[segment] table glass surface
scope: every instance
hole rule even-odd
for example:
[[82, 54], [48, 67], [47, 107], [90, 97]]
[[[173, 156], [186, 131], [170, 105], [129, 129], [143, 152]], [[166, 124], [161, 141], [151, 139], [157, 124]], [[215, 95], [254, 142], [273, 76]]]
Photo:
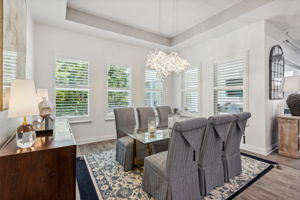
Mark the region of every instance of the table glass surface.
[[[138, 141], [144, 144], [148, 144], [157, 142], [170, 139], [172, 131], [172, 129], [167, 127], [161, 128], [157, 128], [155, 132], [153, 133], [148, 132], [148, 130], [146, 129], [140, 129], [136, 126], [122, 126], [124, 127], [119, 127], [119, 131], [120, 131]], [[179, 121], [186, 120], [194, 117], [187, 117], [179, 116], [181, 117], [177, 120]]]
[[139, 129], [135, 127], [137, 126], [128, 126], [124, 127], [120, 127], [119, 130], [120, 131], [136, 140], [144, 144], [156, 143], [155, 142], [171, 139], [170, 138], [172, 130], [167, 127], [165, 128], [155, 129], [157, 130], [153, 133], [148, 132], [148, 130], [146, 129]]

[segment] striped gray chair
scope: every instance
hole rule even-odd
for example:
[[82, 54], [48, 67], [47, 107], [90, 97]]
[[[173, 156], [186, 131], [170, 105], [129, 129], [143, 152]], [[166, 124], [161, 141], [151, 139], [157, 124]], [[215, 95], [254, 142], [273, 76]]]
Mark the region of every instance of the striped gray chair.
[[[134, 110], [133, 108], [116, 108], [118, 109], [114, 109], [115, 119], [117, 134], [117, 138], [116, 156], [116, 160], [124, 167], [124, 171], [128, 171], [133, 169], [133, 152], [134, 140], [121, 131], [120, 130], [119, 128], [123, 126], [130, 127], [135, 127], [136, 124]], [[149, 155], [148, 152], [147, 145], [145, 145], [137, 141], [136, 144], [136, 160], [144, 160], [145, 157]]]
[[226, 140], [225, 145], [223, 157], [224, 175], [225, 181], [227, 182], [233, 177], [241, 174], [242, 172], [241, 158], [240, 149], [240, 145], [242, 137], [243, 133], [244, 134], [247, 121], [251, 116], [251, 113], [247, 112], [242, 112], [244, 113], [238, 113], [233, 115], [237, 118], [236, 119], [232, 124], [230, 130], [230, 131]]
[[133, 169], [133, 146], [134, 140], [118, 129], [123, 126], [133, 126], [133, 128], [136, 124], [134, 110], [133, 108], [115, 108], [114, 111], [115, 120], [117, 135], [116, 157], [116, 159], [123, 167], [125, 172]]
[[172, 114], [172, 112], [171, 107], [167, 106], [160, 106], [156, 107], [156, 109], [158, 113], [159, 119], [159, 123], [158, 127], [164, 128], [162, 127], [168, 127], [168, 114]]
[[[142, 129], [147, 129], [148, 127], [148, 118], [151, 117], [155, 117], [155, 113], [153, 108], [151, 107], [139, 107], [135, 110], [137, 110], [139, 124], [139, 128]], [[152, 152], [153, 154], [168, 150], [169, 141], [162, 141], [152, 144]]]
[[200, 193], [198, 168], [197, 163], [198, 163], [199, 153], [207, 124], [207, 119], [203, 118], [195, 118], [193, 119], [189, 119], [184, 121], [176, 122], [173, 129], [170, 141], [169, 151], [166, 151], [146, 157], [144, 164], [144, 169], [142, 186], [143, 190], [151, 195], [155, 200], [196, 200], [201, 199]]
[[222, 159], [223, 149], [223, 144], [231, 124], [236, 118], [232, 115], [220, 115], [218, 116], [210, 117], [208, 120], [207, 132], [203, 140], [203, 144], [201, 148], [199, 162], [200, 191], [202, 196], [206, 196], [214, 187], [220, 186], [224, 184], [224, 172]]

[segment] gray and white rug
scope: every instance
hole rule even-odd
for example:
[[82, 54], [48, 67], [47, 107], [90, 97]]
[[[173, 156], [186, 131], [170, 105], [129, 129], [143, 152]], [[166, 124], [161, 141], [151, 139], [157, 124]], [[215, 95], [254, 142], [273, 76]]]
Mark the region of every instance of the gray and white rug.
[[[85, 156], [85, 159], [92, 179], [99, 197], [99, 199], [108, 200], [122, 199], [127, 200], [154, 200], [149, 195], [142, 190], [142, 171], [139, 170], [124, 172], [122, 167], [115, 159], [115, 151], [113, 150], [97, 153], [91, 153]], [[207, 200], [226, 200], [250, 182], [254, 180], [270, 167], [272, 164], [242, 155], [242, 165], [243, 171], [241, 175], [235, 177], [223, 186], [213, 189], [208, 196], [203, 199]]]

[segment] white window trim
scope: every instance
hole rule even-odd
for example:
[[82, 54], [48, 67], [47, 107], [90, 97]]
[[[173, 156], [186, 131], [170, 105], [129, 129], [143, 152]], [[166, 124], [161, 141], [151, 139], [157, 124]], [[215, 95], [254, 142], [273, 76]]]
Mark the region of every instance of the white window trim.
[[161, 105], [158, 106], [160, 106], [164, 105], [164, 81], [162, 81], [162, 89], [148, 89], [145, 87], [146, 77], [146, 71], [154, 71], [154, 72], [156, 71], [151, 69], [145, 68], [144, 75], [144, 104], [145, 102], [145, 96], [146, 92], [162, 92], [162, 98]]
[[[51, 96], [52, 96], [54, 108], [55, 108], [53, 113], [56, 118], [65, 118], [69, 120], [71, 124], [72, 123], [82, 123], [91, 122], [93, 121], [91, 116], [91, 92], [92, 94], [91, 87], [91, 61], [90, 63], [91, 58], [78, 58], [67, 56], [58, 56], [54, 55], [54, 60], [53, 67], [54, 65], [53, 76], [53, 92]], [[67, 89], [76, 90], [84, 90], [84, 89], [88, 90], [88, 115], [84, 116], [57, 117], [56, 114], [56, 92], [57, 88], [59, 90]], [[88, 64], [88, 87], [76, 87], [76, 88], [68, 86], [61, 87], [56, 85], [56, 61], [60, 59], [64, 60], [68, 60], [82, 62], [87, 62]]]
[[[243, 59], [244, 61], [244, 65], [243, 82], [243, 86], [229, 87], [230, 90], [243, 90], [243, 112], [245, 112], [249, 111], [250, 107], [249, 109], [249, 51], [247, 50], [246, 52], [242, 53], [238, 53], [234, 56], [230, 56], [225, 58], [219, 59], [213, 62], [212, 79], [212, 95], [214, 99], [214, 91], [228, 89], [227, 87], [214, 87], [214, 80], [215, 66], [221, 63], [228, 62], [232, 60], [239, 59]], [[212, 114], [213, 116], [215, 113], [213, 99], [212, 100], [213, 107]]]
[[[133, 84], [132, 75], [132, 69], [131, 65], [111, 63], [107, 63], [106, 66], [105, 83], [105, 115], [104, 120], [106, 121], [110, 121], [115, 119], [114, 115], [112, 112], [111, 114], [109, 113], [108, 104], [108, 92], [111, 91], [130, 91], [131, 93], [131, 100], [129, 106], [130, 107], [132, 107], [133, 103], [133, 87], [132, 82]], [[126, 68], [130, 69], [129, 70], [129, 79], [130, 83], [129, 84], [130, 88], [109, 88], [108, 85], [108, 76], [109, 66], [118, 66]]]
[[201, 98], [202, 88], [202, 64], [198, 65], [192, 65], [192, 67], [189, 67], [187, 70], [196, 68], [198, 71], [198, 86], [197, 88], [189, 89], [184, 88], [184, 71], [180, 76], [181, 79], [180, 84], [180, 101], [181, 106], [180, 110], [184, 112], [184, 102], [183, 93], [186, 92], [198, 92], [198, 110], [197, 114], [201, 114], [202, 110], [202, 102]]

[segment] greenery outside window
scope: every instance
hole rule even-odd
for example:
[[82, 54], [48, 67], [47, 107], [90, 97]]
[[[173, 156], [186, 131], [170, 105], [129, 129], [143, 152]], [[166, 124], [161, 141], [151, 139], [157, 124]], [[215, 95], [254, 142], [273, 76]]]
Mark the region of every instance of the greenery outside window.
[[84, 61], [80, 61], [63, 59], [56, 59], [56, 68], [55, 73], [56, 77], [55, 81], [56, 85], [55, 93], [55, 97], [56, 117], [62, 117], [71, 118], [80, 117], [80, 118], [89, 116], [89, 63]]
[[107, 96], [108, 100], [107, 113], [108, 117], [113, 117], [113, 110], [116, 108], [126, 107], [130, 107], [132, 105], [131, 84], [131, 71], [129, 67], [119, 66], [115, 65], [112, 65], [108, 66], [108, 92]]

